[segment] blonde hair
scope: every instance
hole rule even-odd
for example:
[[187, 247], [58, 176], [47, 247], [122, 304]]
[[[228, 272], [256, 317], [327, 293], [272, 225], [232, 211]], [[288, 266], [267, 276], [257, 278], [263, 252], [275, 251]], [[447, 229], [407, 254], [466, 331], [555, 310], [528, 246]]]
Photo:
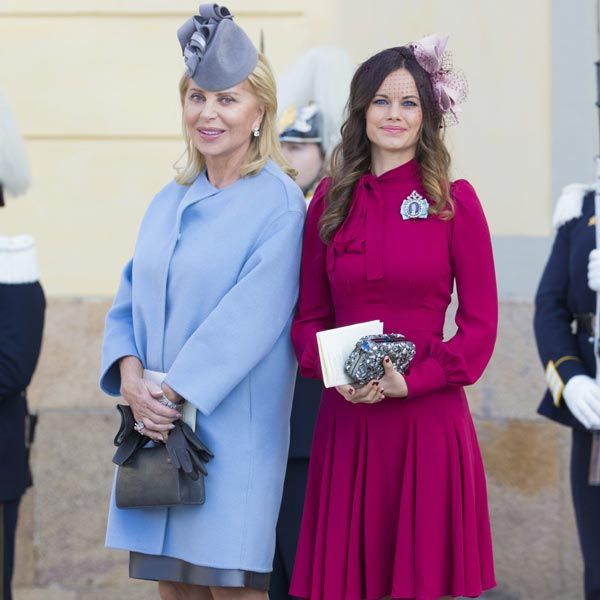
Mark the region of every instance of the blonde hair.
[[[270, 158], [278, 164], [286, 174], [293, 178], [297, 173], [287, 162], [281, 150], [277, 125], [277, 100], [275, 79], [271, 68], [265, 56], [260, 52], [258, 62], [253, 72], [248, 76], [248, 80], [255, 94], [258, 101], [264, 108], [264, 114], [260, 127], [260, 136], [251, 138], [250, 144], [245, 161], [240, 170], [240, 176], [257, 175]], [[185, 166], [181, 167], [175, 166], [177, 173], [174, 180], [181, 185], [190, 185], [205, 168], [206, 164], [204, 157], [193, 144], [184, 121], [182, 127], [186, 149], [180, 160], [185, 157]], [[183, 108], [190, 79], [186, 72], [181, 78], [179, 84], [180, 100]]]

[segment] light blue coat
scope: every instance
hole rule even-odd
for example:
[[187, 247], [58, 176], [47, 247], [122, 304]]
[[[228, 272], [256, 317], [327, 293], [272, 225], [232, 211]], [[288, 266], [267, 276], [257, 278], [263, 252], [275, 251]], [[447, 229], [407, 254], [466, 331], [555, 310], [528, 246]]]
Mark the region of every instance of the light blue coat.
[[171, 182], [154, 198], [143, 219], [132, 260], [126, 265], [114, 304], [107, 315], [102, 360], [101, 388], [110, 395], [120, 395], [119, 357], [137, 355], [146, 369], [167, 372], [166, 383], [197, 407], [197, 433], [216, 456], [208, 465], [205, 505], [163, 509], [117, 509], [111, 496], [106, 543], [111, 547], [175, 557], [197, 565], [262, 572], [272, 571], [276, 522], [281, 498], [289, 438], [289, 422], [296, 367], [289, 334], [297, 293], [305, 204], [301, 189], [271, 160], [258, 175], [244, 178], [221, 190], [212, 186], [203, 172], [189, 188]]

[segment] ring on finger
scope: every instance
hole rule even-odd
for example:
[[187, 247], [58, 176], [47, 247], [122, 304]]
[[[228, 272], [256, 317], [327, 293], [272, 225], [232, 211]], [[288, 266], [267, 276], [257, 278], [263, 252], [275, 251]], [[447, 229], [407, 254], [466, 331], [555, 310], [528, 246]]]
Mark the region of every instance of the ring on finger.
[[134, 428], [138, 433], [142, 433], [145, 428], [143, 421], [136, 421], [134, 425]]

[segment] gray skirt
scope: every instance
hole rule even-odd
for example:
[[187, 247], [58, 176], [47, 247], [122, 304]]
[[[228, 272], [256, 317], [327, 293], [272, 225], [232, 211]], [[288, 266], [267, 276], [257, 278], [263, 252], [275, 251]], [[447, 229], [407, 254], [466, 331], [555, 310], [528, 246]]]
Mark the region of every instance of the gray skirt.
[[130, 552], [129, 565], [129, 576], [136, 579], [177, 582], [200, 586], [250, 588], [265, 591], [269, 588], [270, 573], [262, 573], [233, 569], [224, 569], [195, 565], [180, 559], [166, 556], [145, 554], [136, 552]]

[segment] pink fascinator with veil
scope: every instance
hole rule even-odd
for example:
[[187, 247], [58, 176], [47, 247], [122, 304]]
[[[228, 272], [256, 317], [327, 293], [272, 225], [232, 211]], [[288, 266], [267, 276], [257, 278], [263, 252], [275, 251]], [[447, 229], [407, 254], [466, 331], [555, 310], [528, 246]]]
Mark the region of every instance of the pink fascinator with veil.
[[443, 115], [445, 126], [457, 123], [457, 105], [465, 100], [468, 90], [466, 79], [463, 74], [455, 69], [452, 64], [452, 58], [446, 47], [449, 37], [432, 34], [408, 45], [412, 50], [419, 65], [427, 72], [430, 77], [435, 98], [439, 109]]

